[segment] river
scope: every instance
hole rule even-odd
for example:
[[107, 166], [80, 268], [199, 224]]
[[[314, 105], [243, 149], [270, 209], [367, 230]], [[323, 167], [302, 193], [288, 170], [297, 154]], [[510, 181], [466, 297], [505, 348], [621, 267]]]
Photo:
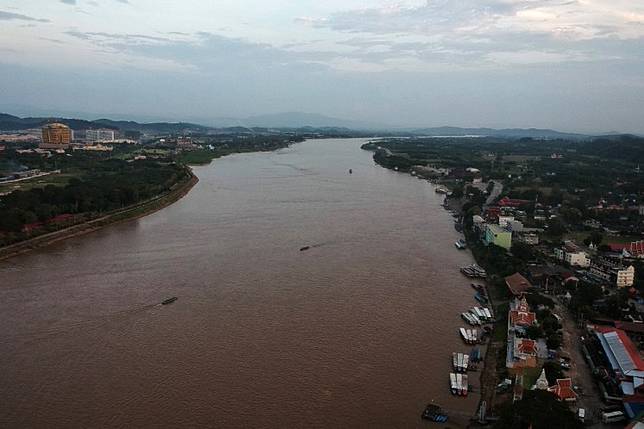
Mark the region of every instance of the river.
[[[473, 261], [469, 252], [458, 252], [453, 244], [459, 237], [450, 215], [440, 205], [442, 199], [427, 182], [376, 166], [371, 153], [359, 149], [364, 139], [310, 140], [276, 152], [232, 155], [194, 169], [200, 181], [184, 199], [152, 215], [75, 238], [0, 263], [0, 427], [85, 427], [328, 428], [332, 427], [409, 428], [430, 426], [418, 418], [425, 405], [433, 399], [454, 413], [474, 414], [479, 394], [457, 399], [448, 393], [452, 351], [469, 351], [459, 338], [460, 313], [474, 305], [473, 292], [456, 267]], [[180, 298], [170, 306], [154, 305], [173, 295]], [[478, 373], [472, 373], [471, 384], [478, 388]]]

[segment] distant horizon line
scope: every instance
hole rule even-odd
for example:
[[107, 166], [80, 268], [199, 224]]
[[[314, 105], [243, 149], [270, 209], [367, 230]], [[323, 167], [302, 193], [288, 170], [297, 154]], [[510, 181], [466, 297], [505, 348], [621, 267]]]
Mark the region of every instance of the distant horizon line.
[[[24, 107], [20, 108], [0, 110], [0, 114], [4, 114], [22, 119], [32, 118], [45, 119], [43, 118], [95, 121], [106, 120], [118, 122], [122, 121], [135, 122], [142, 125], [158, 123], [178, 124], [183, 123], [214, 129], [239, 127], [260, 128], [344, 128], [356, 131], [409, 131], [452, 128], [452, 129], [469, 130], [486, 129], [496, 131], [511, 131], [515, 130], [538, 131], [550, 131], [562, 134], [574, 134], [582, 136], [627, 135], [644, 136], [644, 132], [604, 131], [573, 131], [543, 126], [490, 126], [430, 125], [397, 125], [387, 124], [379, 125], [370, 121], [337, 118], [317, 113], [289, 111], [248, 116], [243, 118], [239, 117], [220, 117], [204, 118], [183, 116], [182, 120], [173, 117], [122, 113], [108, 113], [76, 112], [52, 109], [50, 113], [44, 113], [44, 109]], [[328, 119], [330, 123], [323, 125], [314, 125], [303, 123], [296, 125], [267, 125], [243, 124], [248, 121], [261, 120], [285, 115], [296, 115], [314, 117], [318, 120], [324, 120]], [[218, 121], [230, 121], [230, 124], [214, 124]], [[29, 109], [32, 113], [26, 113], [25, 108]], [[12, 109], [19, 112], [11, 113]]]

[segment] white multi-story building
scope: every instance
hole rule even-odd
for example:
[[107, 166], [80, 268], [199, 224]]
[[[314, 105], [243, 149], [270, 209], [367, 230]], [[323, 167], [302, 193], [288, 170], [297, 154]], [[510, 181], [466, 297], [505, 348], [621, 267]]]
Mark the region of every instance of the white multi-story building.
[[581, 251], [573, 253], [566, 252], [565, 256], [565, 260], [568, 264], [572, 266], [585, 267], [590, 267], [590, 260], [586, 252]]
[[591, 261], [588, 255], [585, 251], [580, 250], [578, 246], [571, 242], [566, 242], [562, 248], [556, 248], [554, 251], [556, 258], [567, 263], [571, 266], [576, 266], [585, 268], [590, 266]]
[[634, 282], [635, 272], [634, 266], [632, 265], [626, 268], [617, 270], [616, 277], [616, 283], [617, 287], [628, 287], [632, 286]]
[[629, 287], [634, 284], [635, 272], [635, 268], [631, 265], [627, 267], [618, 262], [611, 261], [606, 259], [599, 258], [592, 261], [590, 268], [590, 273], [608, 282], [611, 282], [618, 287]]
[[105, 129], [97, 129], [93, 130], [89, 128], [86, 132], [86, 141], [90, 143], [103, 142], [113, 142], [115, 139], [115, 134], [113, 130]]

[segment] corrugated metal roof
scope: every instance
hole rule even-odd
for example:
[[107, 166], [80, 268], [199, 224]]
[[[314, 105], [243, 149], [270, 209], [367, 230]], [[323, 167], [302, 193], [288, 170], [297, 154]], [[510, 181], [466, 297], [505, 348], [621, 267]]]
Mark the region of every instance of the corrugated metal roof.
[[600, 341], [605, 352], [605, 354], [609, 361], [613, 370], [619, 370], [619, 365], [603, 333], [599, 332], [596, 332], [596, 335]]
[[630, 356], [624, 345], [616, 332], [610, 332], [603, 334], [606, 341], [617, 361], [622, 372], [625, 373], [629, 371], [636, 370], [637, 368]]

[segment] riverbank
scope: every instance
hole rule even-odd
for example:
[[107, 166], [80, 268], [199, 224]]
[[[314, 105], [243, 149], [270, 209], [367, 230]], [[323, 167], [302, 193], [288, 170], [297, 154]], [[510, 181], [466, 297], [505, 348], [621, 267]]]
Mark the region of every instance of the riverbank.
[[187, 180], [176, 183], [168, 193], [155, 197], [146, 201], [123, 208], [97, 218], [56, 231], [37, 236], [11, 245], [0, 248], [0, 260], [8, 259], [21, 254], [50, 245], [57, 242], [96, 231], [110, 225], [140, 218], [160, 210], [174, 203], [186, 195], [199, 180], [188, 166], [187, 168], [189, 175]]

